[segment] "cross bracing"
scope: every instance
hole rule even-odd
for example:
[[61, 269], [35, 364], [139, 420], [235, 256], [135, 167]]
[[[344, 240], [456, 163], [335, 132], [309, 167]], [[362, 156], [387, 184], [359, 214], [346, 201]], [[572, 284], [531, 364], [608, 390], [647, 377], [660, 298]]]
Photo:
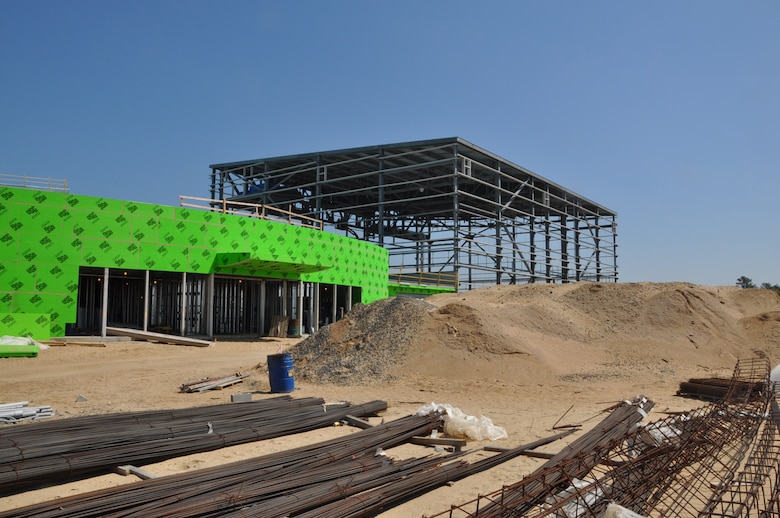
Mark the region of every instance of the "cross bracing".
[[496, 284], [582, 281], [618, 281], [616, 213], [609, 209], [460, 138], [449, 138], [310, 153], [211, 165], [211, 197], [215, 200], [243, 201], [282, 208], [324, 221], [327, 229], [384, 246], [390, 253], [390, 273], [454, 274], [460, 290]]

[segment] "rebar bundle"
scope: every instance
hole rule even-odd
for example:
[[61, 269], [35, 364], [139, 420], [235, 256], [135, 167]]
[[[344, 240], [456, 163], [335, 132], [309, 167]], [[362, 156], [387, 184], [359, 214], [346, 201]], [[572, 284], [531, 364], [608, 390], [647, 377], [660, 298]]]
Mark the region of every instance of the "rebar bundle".
[[[224, 516], [235, 511], [237, 516], [286, 516], [292, 507], [301, 512], [345, 496], [357, 475], [365, 471], [374, 471], [373, 476], [391, 478], [403, 476], [398, 470], [419, 470], [440, 461], [422, 459], [400, 462], [398, 468], [383, 457], [374, 458], [378, 448], [389, 448], [405, 442], [415, 435], [425, 435], [441, 425], [441, 417], [435, 413], [429, 416], [411, 416], [331, 440], [212, 468], [152, 479], [34, 505], [0, 514], [0, 518], [103, 517], [211, 517]], [[280, 498], [286, 494], [294, 495], [283, 501], [270, 499]], [[294, 502], [306, 499], [305, 509]]]
[[543, 445], [547, 444], [571, 434], [575, 430], [569, 430], [500, 453], [473, 463], [457, 462], [443, 462], [423, 471], [392, 480], [385, 484], [376, 484], [373, 488], [346, 498], [340, 499], [295, 516], [299, 518], [356, 518], [372, 516], [399, 503], [424, 493], [451, 481], [456, 481], [491, 468]]
[[150, 463], [175, 457], [329, 426], [348, 415], [369, 416], [386, 409], [386, 403], [377, 401], [361, 405], [345, 403], [327, 405], [319, 398], [293, 399], [285, 396], [253, 402], [226, 404], [187, 409], [81, 417], [40, 423], [0, 431], [0, 494], [7, 494], [35, 485], [58, 483], [74, 477], [110, 471], [118, 465]]
[[702, 408], [649, 423], [640, 423], [631, 412], [638, 412], [637, 401], [627, 402], [615, 409], [602, 423], [520, 482], [437, 515], [455, 517], [525, 517], [550, 516], [570, 518], [603, 516], [608, 504], [614, 503], [643, 516], [688, 517], [778, 516], [778, 474], [780, 470], [780, 412], [774, 400], [774, 386], [769, 380], [769, 365], [765, 359], [739, 361], [722, 400]]

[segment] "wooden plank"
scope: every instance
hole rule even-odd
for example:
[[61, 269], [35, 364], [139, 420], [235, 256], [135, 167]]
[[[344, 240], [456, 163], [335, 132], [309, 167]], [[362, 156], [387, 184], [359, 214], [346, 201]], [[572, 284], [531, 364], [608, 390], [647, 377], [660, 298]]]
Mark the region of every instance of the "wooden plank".
[[365, 429], [373, 428], [374, 425], [367, 421], [363, 419], [350, 415], [346, 415], [344, 419], [348, 424], [358, 428]]
[[185, 337], [151, 332], [146, 332], [139, 330], [123, 328], [110, 327], [106, 327], [106, 334], [114, 336], [127, 336], [137, 340], [141, 340], [165, 343], [175, 345], [181, 345], [203, 347], [208, 347], [214, 345], [213, 342], [209, 341]]
[[125, 465], [119, 466], [114, 471], [122, 475], [127, 476], [131, 474], [135, 475], [141, 479], [146, 480], [150, 479], [157, 478], [157, 476], [141, 468], [131, 465]]
[[40, 343], [51, 346], [67, 346], [71, 345], [75, 346], [98, 347], [106, 347], [106, 344], [101, 342], [90, 342], [78, 341], [56, 340], [49, 341], [41, 341]]
[[439, 438], [430, 437], [414, 436], [408, 441], [413, 444], [432, 446], [447, 446], [454, 447], [455, 451], [459, 452], [462, 447], [466, 446], [467, 442], [465, 439], [455, 438], [447, 438], [443, 437]]

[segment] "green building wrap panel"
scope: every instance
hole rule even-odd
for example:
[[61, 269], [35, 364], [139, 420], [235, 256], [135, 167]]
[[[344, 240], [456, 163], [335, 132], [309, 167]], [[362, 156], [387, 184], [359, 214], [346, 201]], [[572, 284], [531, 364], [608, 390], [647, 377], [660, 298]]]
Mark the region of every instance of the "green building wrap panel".
[[10, 313], [12, 305], [13, 297], [13, 292], [5, 291], [0, 291], [0, 313]]
[[[0, 311], [12, 317], [13, 326], [4, 330], [9, 335], [33, 329], [31, 322], [41, 323], [41, 315], [46, 316], [45, 325], [51, 336], [62, 336], [66, 324], [76, 322], [79, 267], [87, 267], [202, 273], [231, 273], [236, 275], [318, 282], [360, 287], [363, 304], [387, 297], [388, 253], [383, 248], [359, 240], [285, 223], [238, 215], [112, 199], [0, 186]], [[216, 259], [239, 253], [248, 262], [224, 269]]]
[[13, 329], [15, 332], [11, 336], [31, 337], [37, 340], [47, 340], [51, 337], [50, 332], [50, 323], [48, 314], [25, 313], [0, 313], [0, 329]]
[[132, 238], [136, 241], [143, 243], [157, 243], [159, 240], [159, 233], [160, 223], [159, 218], [152, 216], [140, 215], [133, 215], [130, 219]]

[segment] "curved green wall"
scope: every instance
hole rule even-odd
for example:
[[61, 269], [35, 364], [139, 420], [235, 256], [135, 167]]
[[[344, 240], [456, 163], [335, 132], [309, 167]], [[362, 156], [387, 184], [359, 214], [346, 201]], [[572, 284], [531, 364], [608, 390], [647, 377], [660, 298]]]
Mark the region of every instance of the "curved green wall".
[[326, 232], [279, 222], [193, 209], [8, 187], [0, 188], [0, 334], [38, 337], [63, 335], [66, 323], [75, 322], [79, 266], [209, 274], [214, 273], [296, 280], [360, 287], [363, 304], [388, 297], [388, 253], [384, 248], [362, 241]]

